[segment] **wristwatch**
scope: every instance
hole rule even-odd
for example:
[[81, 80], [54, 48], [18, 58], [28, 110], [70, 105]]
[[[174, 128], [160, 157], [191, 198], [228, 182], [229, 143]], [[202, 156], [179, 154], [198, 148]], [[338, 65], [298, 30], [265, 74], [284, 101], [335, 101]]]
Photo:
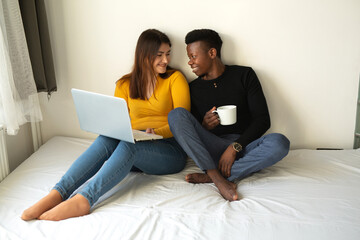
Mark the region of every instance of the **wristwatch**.
[[237, 152], [243, 151], [242, 150], [242, 145], [236, 142], [233, 142], [232, 145], [233, 149]]

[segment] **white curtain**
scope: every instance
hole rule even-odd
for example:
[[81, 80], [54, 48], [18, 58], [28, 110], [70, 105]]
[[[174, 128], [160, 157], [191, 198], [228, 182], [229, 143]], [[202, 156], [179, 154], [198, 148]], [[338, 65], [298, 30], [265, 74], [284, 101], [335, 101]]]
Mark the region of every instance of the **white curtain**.
[[42, 116], [39, 103], [36, 86], [34, 80], [32, 69], [27, 46], [18, 0], [0, 0], [0, 25], [1, 29], [0, 34], [0, 125], [3, 124], [6, 130], [8, 135], [16, 135], [21, 125], [27, 122], [37, 122], [42, 120]]

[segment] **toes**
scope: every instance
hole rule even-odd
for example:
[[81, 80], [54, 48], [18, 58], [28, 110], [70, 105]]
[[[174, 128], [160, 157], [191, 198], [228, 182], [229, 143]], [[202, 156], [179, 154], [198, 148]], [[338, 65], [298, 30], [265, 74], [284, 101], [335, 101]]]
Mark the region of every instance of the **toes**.
[[31, 207], [27, 209], [22, 213], [21, 219], [25, 221], [27, 221], [35, 219], [40, 215], [39, 210], [34, 208], [35, 207]]
[[31, 220], [37, 218], [33, 216], [34, 215], [28, 214], [24, 212], [21, 217], [22, 220], [27, 221]]
[[238, 199], [238, 194], [237, 193], [233, 195], [233, 201], [239, 200]]
[[189, 184], [192, 180], [192, 178], [191, 174], [189, 174], [185, 176], [185, 181], [189, 182]]

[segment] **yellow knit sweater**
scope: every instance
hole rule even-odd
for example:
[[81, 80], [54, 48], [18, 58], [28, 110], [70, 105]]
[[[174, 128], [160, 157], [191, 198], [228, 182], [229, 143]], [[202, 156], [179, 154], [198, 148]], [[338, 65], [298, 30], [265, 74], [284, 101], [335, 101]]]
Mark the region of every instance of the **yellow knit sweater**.
[[122, 80], [117, 82], [115, 92], [116, 97], [124, 98], [126, 100], [133, 129], [144, 130], [147, 128], [153, 128], [156, 134], [161, 135], [165, 138], [169, 138], [173, 136], [169, 127], [167, 117], [169, 112], [173, 109], [178, 107], [182, 107], [190, 111], [190, 97], [188, 84], [184, 76], [179, 71], [175, 71], [169, 78], [165, 79], [158, 77], [155, 89], [153, 95], [148, 100], [134, 99], [130, 98], [129, 93], [129, 80]]

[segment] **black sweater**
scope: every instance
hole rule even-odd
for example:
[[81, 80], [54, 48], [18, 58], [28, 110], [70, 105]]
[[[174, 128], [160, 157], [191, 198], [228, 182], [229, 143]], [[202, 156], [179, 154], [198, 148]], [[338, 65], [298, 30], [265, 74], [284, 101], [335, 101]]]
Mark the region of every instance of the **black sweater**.
[[264, 134], [270, 128], [270, 118], [266, 101], [261, 85], [253, 69], [249, 67], [239, 66], [226, 66], [224, 73], [216, 79], [210, 80], [204, 80], [199, 77], [190, 83], [191, 111], [197, 120], [201, 123], [206, 112], [210, 110], [213, 106], [218, 107], [225, 105], [237, 105], [237, 120], [236, 124], [224, 126], [220, 125], [210, 131], [218, 136], [234, 133], [241, 134], [240, 138], [236, 140], [244, 147]]

